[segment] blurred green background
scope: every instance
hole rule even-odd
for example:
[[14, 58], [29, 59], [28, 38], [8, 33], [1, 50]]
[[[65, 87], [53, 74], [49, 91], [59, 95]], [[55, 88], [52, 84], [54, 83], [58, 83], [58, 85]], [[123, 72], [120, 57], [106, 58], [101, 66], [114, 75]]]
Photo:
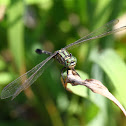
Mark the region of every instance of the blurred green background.
[[[39, 55], [35, 53], [35, 49], [39, 48], [53, 52], [60, 49], [69, 44], [86, 35], [97, 28], [114, 19], [119, 19], [120, 23], [119, 27], [126, 25], [126, 4], [125, 0], [72, 0], [1, 0], [0, 3], [0, 93], [4, 87], [19, 76], [32, 68], [46, 58], [46, 55]], [[33, 126], [103, 126], [126, 126], [126, 119], [122, 112], [113, 102], [102, 96], [91, 92], [85, 87], [83, 97], [78, 96], [67, 91], [63, 87], [60, 80], [60, 71], [62, 67], [56, 62], [52, 62], [45, 70], [41, 77], [28, 89], [20, 94], [12, 102], [10, 99], [0, 100], [0, 126], [18, 126], [22, 125]], [[78, 62], [76, 67], [81, 73], [84, 79], [91, 78], [100, 80], [119, 101], [126, 109], [126, 63], [126, 31], [99, 39], [98, 39], [69, 50], [73, 55], [77, 57]]]

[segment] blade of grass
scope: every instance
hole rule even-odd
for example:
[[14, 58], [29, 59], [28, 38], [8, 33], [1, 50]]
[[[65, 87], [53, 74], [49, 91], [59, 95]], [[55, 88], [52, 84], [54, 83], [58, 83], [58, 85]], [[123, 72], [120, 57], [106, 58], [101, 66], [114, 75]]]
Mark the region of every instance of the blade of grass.
[[111, 49], [108, 49], [104, 51], [101, 54], [97, 54], [99, 53], [93, 51], [92, 54], [94, 54], [90, 57], [92, 61], [99, 65], [106, 73], [112, 82], [115, 87], [117, 91], [116, 97], [118, 97], [116, 98], [122, 102], [120, 103], [123, 103], [126, 108], [126, 100], [125, 102], [126, 96], [125, 90], [126, 88], [126, 81], [125, 77], [126, 73], [126, 66], [125, 64], [121, 59], [116, 53], [115, 51]]
[[16, 1], [14, 3], [12, 2], [14, 4], [11, 4], [8, 10], [8, 13], [7, 14], [9, 27], [8, 28], [8, 35], [9, 47], [11, 51], [13, 58], [15, 62], [17, 69], [18, 67], [19, 72], [24, 63], [24, 42], [23, 38], [24, 40], [24, 34], [23, 36], [24, 30], [23, 19], [23, 15], [22, 15], [24, 10], [23, 6], [23, 2], [20, 0]]

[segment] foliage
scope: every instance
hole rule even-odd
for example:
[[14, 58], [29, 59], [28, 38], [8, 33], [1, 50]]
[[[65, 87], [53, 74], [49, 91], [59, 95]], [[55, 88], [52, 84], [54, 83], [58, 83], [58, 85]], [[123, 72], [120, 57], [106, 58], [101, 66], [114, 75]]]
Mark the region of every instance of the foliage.
[[[47, 57], [46, 55], [39, 55], [35, 53], [35, 49], [39, 48], [53, 52], [60, 49], [82, 37], [95, 29], [112, 20], [123, 16], [126, 11], [126, 2], [122, 0], [119, 2], [116, 0], [47, 0], [2, 0], [0, 3], [0, 65], [0, 90], [17, 77], [29, 70]], [[89, 90], [84, 94], [85, 98], [73, 94], [66, 91], [61, 84], [60, 77], [60, 69], [63, 67], [54, 62], [48, 65], [43, 74], [29, 89], [22, 93], [11, 102], [9, 99], [0, 101], [0, 125], [26, 125], [67, 126], [85, 126], [83, 125], [92, 126], [115, 126], [119, 125], [123, 126], [126, 124], [126, 120], [121, 111], [110, 101], [102, 96], [89, 92]], [[108, 88], [111, 93], [115, 95], [120, 102], [126, 107], [125, 97], [125, 83], [126, 67], [125, 63], [126, 59], [126, 37], [122, 36], [120, 40], [115, 33], [114, 36], [108, 36], [80, 46], [69, 50], [73, 55], [77, 57], [78, 61], [76, 68], [86, 77], [93, 78], [99, 80]]]

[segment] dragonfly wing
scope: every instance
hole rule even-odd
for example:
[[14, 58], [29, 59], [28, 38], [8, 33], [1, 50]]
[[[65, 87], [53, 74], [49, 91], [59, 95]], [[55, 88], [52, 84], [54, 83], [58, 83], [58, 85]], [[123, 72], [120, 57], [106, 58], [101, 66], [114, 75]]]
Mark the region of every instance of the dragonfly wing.
[[9, 84], [2, 90], [1, 95], [1, 99], [4, 99], [12, 96], [12, 100], [13, 99], [23, 90], [24, 90], [33, 84], [36, 80], [43, 72], [45, 68], [46, 67], [42, 67], [51, 59], [52, 59], [52, 58], [55, 54], [52, 55], [48, 57], [48, 58], [43, 61], [27, 72], [21, 76], [19, 77], [15, 80]]
[[126, 26], [121, 27], [116, 29], [113, 29], [113, 26], [117, 24], [119, 21], [120, 20], [117, 19], [113, 20], [109, 22], [101, 27], [92, 32], [86, 36], [85, 36], [82, 38], [78, 40], [73, 43], [70, 44], [63, 48], [66, 49], [67, 49], [75, 45], [77, 45], [85, 42], [91, 40], [103, 37], [113, 33], [121, 31], [125, 29], [126, 29]]

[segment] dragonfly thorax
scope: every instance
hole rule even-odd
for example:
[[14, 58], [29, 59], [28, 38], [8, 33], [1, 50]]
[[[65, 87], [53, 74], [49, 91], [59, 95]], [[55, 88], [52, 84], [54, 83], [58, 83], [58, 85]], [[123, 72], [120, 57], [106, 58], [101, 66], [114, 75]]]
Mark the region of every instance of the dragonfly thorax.
[[64, 49], [61, 49], [61, 51], [60, 49], [55, 57], [58, 61], [58, 62], [66, 67], [71, 69], [75, 67], [77, 62], [77, 59], [73, 56], [71, 56], [73, 55]]

